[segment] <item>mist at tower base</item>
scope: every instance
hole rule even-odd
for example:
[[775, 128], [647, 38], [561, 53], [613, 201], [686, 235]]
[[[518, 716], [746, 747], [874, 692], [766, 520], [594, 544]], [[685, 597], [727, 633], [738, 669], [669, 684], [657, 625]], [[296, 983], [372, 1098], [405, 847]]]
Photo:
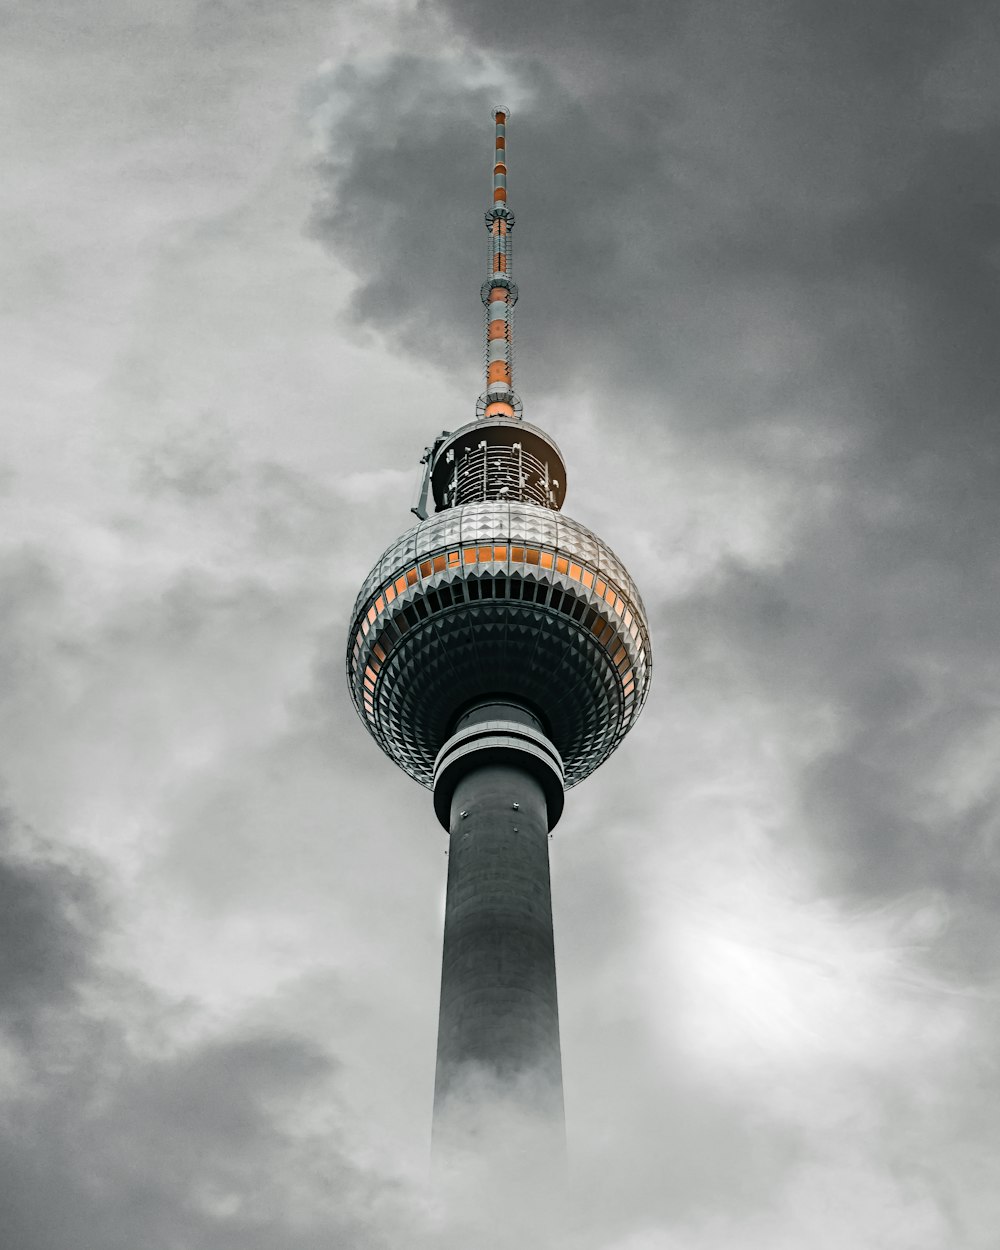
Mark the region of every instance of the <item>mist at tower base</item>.
[[[997, 462], [997, 27], [985, 2], [536, 5], [222, 5], [40, 0], [8, 9], [0, 51], [4, 87], [0, 515], [0, 1182], [3, 1250], [386, 1250], [524, 1250], [996, 1250], [998, 1089]], [[466, 421], [482, 384], [483, 124], [496, 100], [511, 104], [511, 192], [518, 214], [517, 386], [527, 421], [549, 431], [570, 462], [565, 512], [611, 543], [643, 591], [657, 659], [655, 688], [626, 745], [568, 796], [549, 847], [569, 1176], [562, 1196], [532, 1190], [502, 1149], [477, 1152], [434, 1192], [428, 1180], [448, 840], [425, 795], [362, 730], [343, 690], [343, 633], [371, 560], [406, 530], [419, 457], [430, 436]]]

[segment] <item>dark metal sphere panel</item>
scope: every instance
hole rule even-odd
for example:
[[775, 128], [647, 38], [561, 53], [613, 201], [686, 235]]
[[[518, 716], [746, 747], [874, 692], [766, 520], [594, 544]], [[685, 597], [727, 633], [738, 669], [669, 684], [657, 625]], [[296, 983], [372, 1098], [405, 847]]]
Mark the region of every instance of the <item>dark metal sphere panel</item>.
[[566, 765], [567, 786], [582, 780], [609, 755], [637, 718], [648, 689], [652, 663], [642, 601], [626, 570], [606, 545], [579, 523], [537, 506], [489, 502], [465, 506], [426, 519], [394, 543], [370, 573], [356, 604], [348, 651], [348, 681], [360, 715], [379, 744], [406, 772], [430, 787], [435, 759], [462, 707], [477, 698], [501, 694], [518, 698], [537, 710]]

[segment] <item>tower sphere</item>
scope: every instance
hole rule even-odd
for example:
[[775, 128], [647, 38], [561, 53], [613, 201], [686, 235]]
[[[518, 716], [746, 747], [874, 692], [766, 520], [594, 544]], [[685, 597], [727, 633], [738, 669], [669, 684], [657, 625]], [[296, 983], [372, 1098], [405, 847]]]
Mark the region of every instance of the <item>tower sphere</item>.
[[634, 722], [646, 697], [651, 670], [650, 645], [644, 607], [631, 577], [609, 546], [579, 522], [533, 503], [489, 500], [451, 507], [417, 524], [389, 547], [367, 577], [355, 604], [348, 654], [348, 681], [355, 704], [366, 726], [389, 757], [423, 785], [432, 786], [436, 758], [463, 710], [480, 700], [504, 695], [533, 709], [562, 758], [567, 788], [584, 779], [608, 757]]

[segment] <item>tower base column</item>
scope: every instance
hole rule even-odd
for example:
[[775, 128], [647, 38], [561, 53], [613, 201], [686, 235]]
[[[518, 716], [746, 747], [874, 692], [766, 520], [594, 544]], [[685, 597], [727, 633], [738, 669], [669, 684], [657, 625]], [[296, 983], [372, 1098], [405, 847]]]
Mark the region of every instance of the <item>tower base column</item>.
[[446, 797], [450, 838], [434, 1112], [435, 1148], [445, 1139], [479, 1139], [502, 1117], [526, 1119], [562, 1143], [563, 1101], [548, 848], [548, 833], [562, 806], [561, 761], [535, 717], [516, 704], [485, 704], [467, 713], [439, 757], [434, 801], [440, 815]]

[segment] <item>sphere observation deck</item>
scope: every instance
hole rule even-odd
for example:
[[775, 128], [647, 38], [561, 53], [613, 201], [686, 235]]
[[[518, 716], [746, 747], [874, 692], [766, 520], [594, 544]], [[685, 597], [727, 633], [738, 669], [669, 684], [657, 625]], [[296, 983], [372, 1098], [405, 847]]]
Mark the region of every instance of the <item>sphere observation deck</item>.
[[435, 759], [464, 709], [484, 698], [509, 696], [535, 711], [562, 758], [567, 788], [584, 779], [608, 757], [631, 727], [645, 701], [652, 669], [649, 638], [643, 603], [628, 571], [607, 545], [583, 525], [541, 505], [492, 499], [446, 508], [410, 529], [388, 548], [367, 577], [355, 604], [348, 644], [347, 675], [354, 704], [369, 731], [389, 757], [424, 786], [432, 787]]

